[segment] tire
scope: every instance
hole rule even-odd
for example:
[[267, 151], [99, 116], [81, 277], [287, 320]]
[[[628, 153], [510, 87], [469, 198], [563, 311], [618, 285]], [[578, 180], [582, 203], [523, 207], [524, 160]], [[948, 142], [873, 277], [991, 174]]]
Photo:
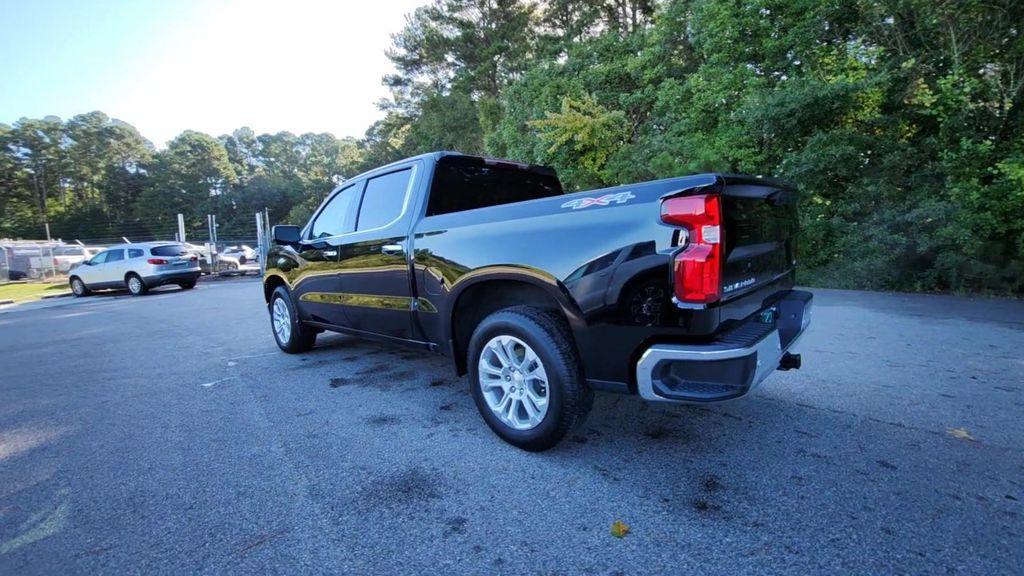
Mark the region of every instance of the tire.
[[75, 297], [82, 297], [87, 296], [91, 293], [90, 291], [81, 279], [76, 276], [70, 278], [69, 283], [72, 292]]
[[[571, 431], [582, 425], [593, 404], [593, 392], [586, 386], [568, 325], [560, 315], [533, 307], [518, 306], [497, 311], [485, 318], [474, 331], [468, 347], [467, 365], [469, 369], [471, 390], [478, 409], [488, 426], [506, 442], [528, 451], [543, 451], [555, 446]], [[499, 351], [505, 350], [504, 358], [508, 358], [508, 346], [515, 357], [505, 364]], [[481, 380], [482, 363], [491, 367]], [[523, 378], [523, 373], [531, 373], [538, 376]], [[537, 400], [544, 400], [543, 407]]]
[[129, 273], [126, 277], [125, 283], [128, 290], [132, 296], [140, 296], [144, 295], [148, 292], [148, 288], [145, 284], [141, 277], [134, 273]]
[[[287, 353], [293, 354], [308, 351], [314, 347], [317, 333], [313, 328], [304, 325], [300, 320], [290, 294], [284, 286], [278, 286], [272, 294], [268, 308], [272, 331], [276, 342], [280, 349]], [[280, 327], [287, 325], [287, 329]]]
[[195, 288], [197, 282], [195, 279], [190, 281], [182, 282], [177, 285], [183, 290], [189, 290]]

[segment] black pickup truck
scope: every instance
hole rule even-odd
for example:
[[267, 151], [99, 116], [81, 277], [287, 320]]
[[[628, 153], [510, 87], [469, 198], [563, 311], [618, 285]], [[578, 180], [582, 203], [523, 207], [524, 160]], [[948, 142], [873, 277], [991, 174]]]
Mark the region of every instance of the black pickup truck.
[[779, 183], [746, 176], [702, 174], [567, 194], [551, 168], [438, 151], [404, 160], [353, 177], [332, 192], [304, 227], [275, 225], [263, 280], [275, 341], [284, 352], [297, 353], [313, 348], [317, 334], [329, 330], [408, 345], [450, 356], [459, 375], [469, 373], [472, 396], [486, 423], [503, 439], [526, 450], [542, 450], [553, 446], [584, 419], [593, 404], [593, 390], [635, 394], [654, 402], [707, 403], [743, 397], [776, 369], [800, 368], [800, 356], [787, 352], [810, 323], [812, 294], [793, 289], [797, 219], [794, 191]]

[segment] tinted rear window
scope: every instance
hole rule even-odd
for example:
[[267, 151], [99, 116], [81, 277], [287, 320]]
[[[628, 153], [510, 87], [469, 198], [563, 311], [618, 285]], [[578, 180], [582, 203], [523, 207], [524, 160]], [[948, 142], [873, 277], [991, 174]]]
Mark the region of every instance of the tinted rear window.
[[434, 174], [426, 216], [437, 215], [561, 195], [563, 190], [557, 176], [547, 170], [485, 160], [481, 158], [448, 156], [439, 160]]
[[152, 247], [150, 251], [153, 256], [179, 256], [188, 254], [188, 248], [181, 244], [172, 244], [170, 245], [164, 245]]

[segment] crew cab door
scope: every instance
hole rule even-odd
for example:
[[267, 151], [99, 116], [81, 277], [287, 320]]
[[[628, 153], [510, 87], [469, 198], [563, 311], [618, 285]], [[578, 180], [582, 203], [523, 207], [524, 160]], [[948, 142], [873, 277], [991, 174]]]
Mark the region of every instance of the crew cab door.
[[302, 317], [316, 321], [339, 326], [350, 326], [344, 307], [340, 305], [344, 294], [344, 271], [339, 264], [340, 248], [347, 235], [353, 231], [364, 182], [360, 180], [342, 187], [335, 192], [314, 217], [306, 237], [297, 248], [298, 256], [302, 261], [302, 272], [294, 282], [293, 293], [297, 300]]
[[339, 248], [339, 269], [342, 270], [344, 295], [342, 302], [351, 327], [366, 332], [403, 339], [413, 339], [413, 314], [415, 303], [410, 266], [410, 232], [413, 216], [414, 188], [419, 181], [422, 170], [419, 161], [397, 166], [367, 178], [356, 220], [355, 231], [345, 236]]

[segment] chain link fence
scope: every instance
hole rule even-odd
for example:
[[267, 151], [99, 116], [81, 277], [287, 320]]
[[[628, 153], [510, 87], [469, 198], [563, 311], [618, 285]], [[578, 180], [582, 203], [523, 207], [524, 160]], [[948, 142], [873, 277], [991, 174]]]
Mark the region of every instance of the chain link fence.
[[68, 281], [69, 272], [82, 262], [95, 256], [112, 245], [160, 241], [173, 241], [185, 243], [198, 257], [204, 275], [232, 276], [261, 273], [263, 260], [267, 250], [268, 227], [265, 213], [256, 213], [253, 225], [246, 227], [223, 228], [217, 225], [215, 215], [209, 215], [206, 229], [186, 229], [181, 217], [177, 228], [143, 226], [137, 223], [128, 223], [121, 226], [112, 225], [100, 236], [70, 240], [0, 239], [0, 284], [23, 282], [58, 283]]

